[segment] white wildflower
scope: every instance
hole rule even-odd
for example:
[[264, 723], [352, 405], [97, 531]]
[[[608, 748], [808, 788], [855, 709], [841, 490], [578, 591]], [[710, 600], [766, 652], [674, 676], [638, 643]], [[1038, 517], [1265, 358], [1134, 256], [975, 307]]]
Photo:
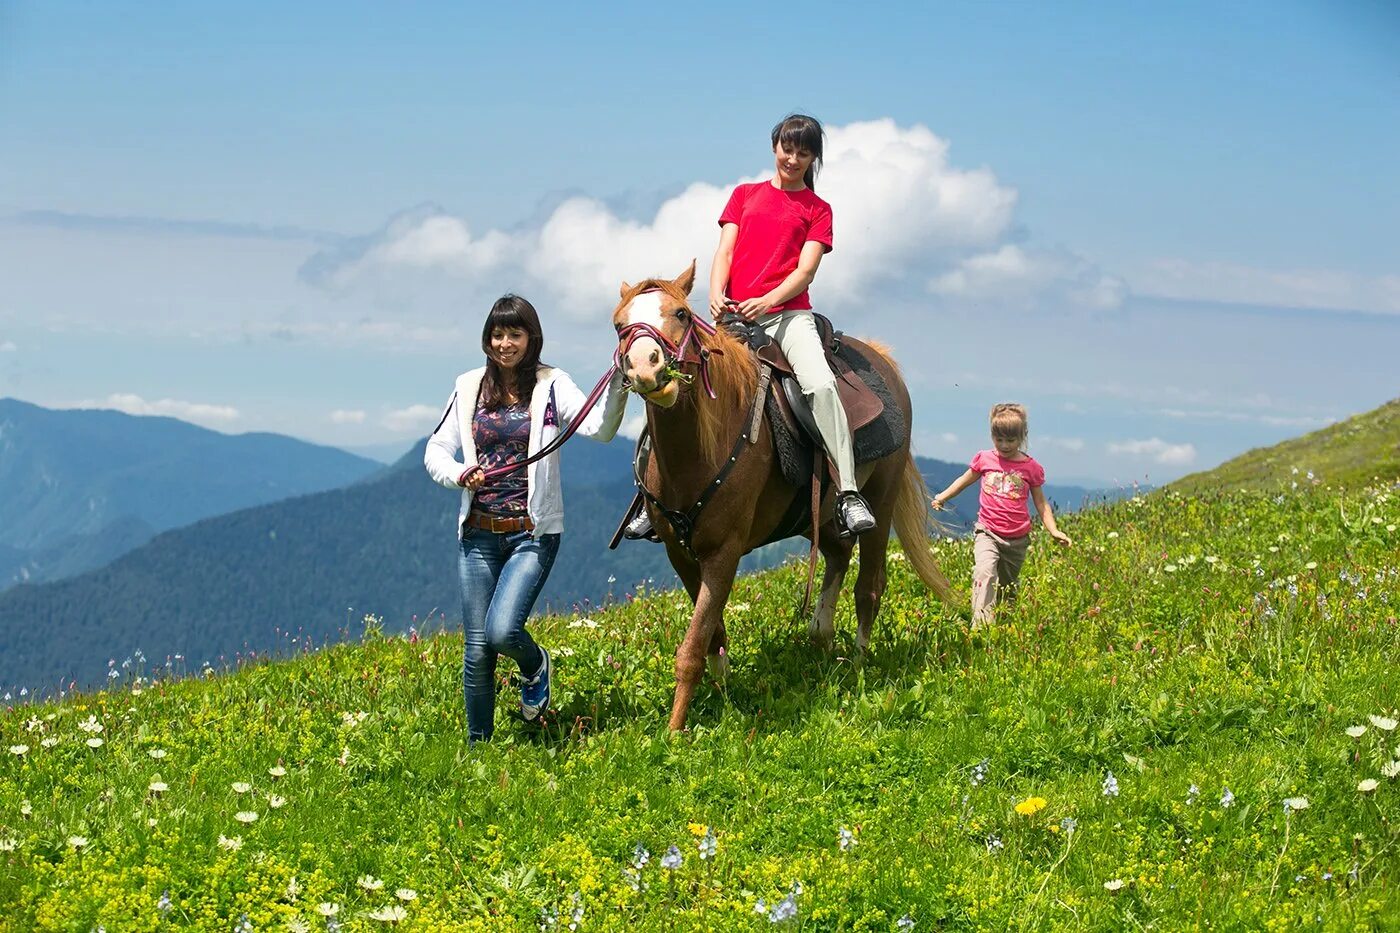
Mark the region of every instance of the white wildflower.
[[407, 917], [407, 912], [404, 907], [397, 905], [390, 905], [368, 913], [367, 916], [371, 919], [382, 922], [389, 923], [399, 923]]

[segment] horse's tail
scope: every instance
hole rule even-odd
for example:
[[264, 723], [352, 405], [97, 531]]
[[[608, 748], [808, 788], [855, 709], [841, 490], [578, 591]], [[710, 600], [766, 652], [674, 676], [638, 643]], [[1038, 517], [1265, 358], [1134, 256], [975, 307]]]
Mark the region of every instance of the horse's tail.
[[927, 488], [911, 454], [906, 453], [906, 462], [894, 513], [895, 530], [908, 560], [923, 583], [935, 592], [939, 599], [951, 606], [958, 605], [960, 601], [955, 595], [949, 582], [932, 556], [929, 545], [929, 501]]

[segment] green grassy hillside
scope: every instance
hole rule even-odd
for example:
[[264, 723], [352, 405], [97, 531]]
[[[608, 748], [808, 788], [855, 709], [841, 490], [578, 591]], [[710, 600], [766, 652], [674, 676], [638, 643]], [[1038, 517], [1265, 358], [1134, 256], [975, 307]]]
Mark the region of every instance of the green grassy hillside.
[[[805, 571], [795, 565], [741, 579], [729, 607], [733, 670], [727, 685], [701, 687], [687, 734], [666, 733], [673, 651], [690, 612], [680, 593], [659, 592], [589, 615], [541, 619], [536, 635], [556, 652], [556, 717], [542, 732], [508, 720], [506, 686], [495, 744], [466, 747], [460, 693], [460, 635], [415, 642], [379, 636], [291, 660], [160, 684], [121, 671], [108, 692], [0, 714], [0, 924], [15, 930], [565, 930], [668, 930], [1127, 929], [1396, 928], [1400, 923], [1400, 676], [1397, 473], [1371, 488], [1236, 492], [1207, 501], [1166, 492], [1065, 518], [1073, 551], [1034, 541], [1018, 603], [978, 636], [929, 598], [898, 556], [868, 658], [851, 657], [852, 609], [845, 595], [835, 655], [815, 654], [793, 612]], [[935, 547], [951, 578], [967, 586], [970, 546], [946, 540]]]
[[1237, 489], [1274, 489], [1279, 486], [1322, 484], [1345, 488], [1355, 488], [1400, 475], [1400, 398], [1371, 411], [1272, 447], [1252, 450], [1209, 471], [1188, 475], [1169, 485], [1186, 496], [1231, 491]]

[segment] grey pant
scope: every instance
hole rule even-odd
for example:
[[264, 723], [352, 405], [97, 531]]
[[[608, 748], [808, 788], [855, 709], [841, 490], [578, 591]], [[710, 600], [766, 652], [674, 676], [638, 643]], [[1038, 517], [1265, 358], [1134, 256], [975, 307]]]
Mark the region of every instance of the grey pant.
[[759, 322], [765, 331], [776, 341], [791, 364], [800, 387], [811, 403], [815, 420], [825, 448], [837, 471], [839, 489], [843, 492], [857, 490], [856, 475], [851, 430], [837, 390], [835, 377], [827, 363], [811, 310], [789, 310], [776, 314], [765, 315]]
[[972, 595], [973, 627], [988, 623], [993, 619], [993, 608], [997, 602], [999, 590], [1004, 590], [1007, 601], [1014, 600], [1016, 583], [1028, 549], [1029, 534], [1016, 538], [1004, 538], [988, 530], [979, 521], [974, 528], [974, 566]]

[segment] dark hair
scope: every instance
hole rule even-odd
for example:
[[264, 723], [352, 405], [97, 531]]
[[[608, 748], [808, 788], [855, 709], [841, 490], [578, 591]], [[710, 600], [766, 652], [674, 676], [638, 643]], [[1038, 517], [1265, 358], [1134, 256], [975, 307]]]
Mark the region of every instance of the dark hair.
[[483, 352], [487, 354], [486, 371], [482, 380], [479, 397], [480, 407], [489, 410], [500, 409], [505, 403], [505, 393], [501, 385], [501, 370], [490, 354], [492, 332], [498, 328], [517, 328], [525, 330], [528, 336], [527, 346], [520, 363], [515, 367], [517, 396], [528, 404], [536, 382], [536, 372], [543, 344], [543, 335], [538, 315], [532, 304], [523, 297], [508, 293], [494, 303], [483, 327], [481, 342]]
[[774, 126], [771, 135], [772, 146], [776, 150], [780, 143], [785, 147], [808, 151], [814, 155], [813, 162], [804, 175], [804, 183], [808, 189], [814, 190], [814, 182], [823, 160], [823, 144], [824, 132], [820, 122], [813, 117], [802, 114], [790, 114]]

